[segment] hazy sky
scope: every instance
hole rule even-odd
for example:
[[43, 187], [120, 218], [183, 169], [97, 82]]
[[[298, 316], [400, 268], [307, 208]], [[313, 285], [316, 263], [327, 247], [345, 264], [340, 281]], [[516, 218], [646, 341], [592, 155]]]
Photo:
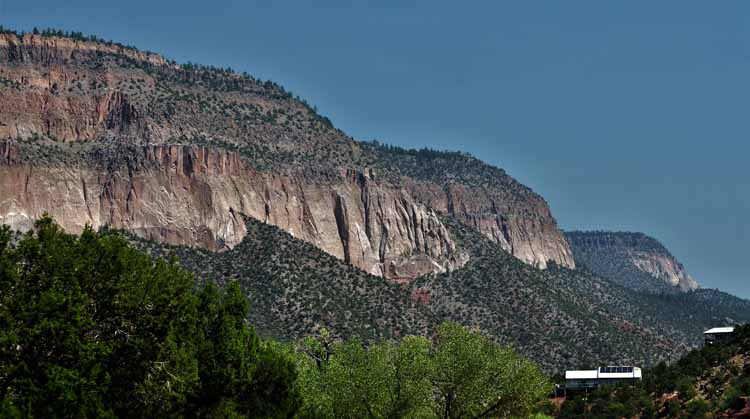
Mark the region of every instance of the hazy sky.
[[0, 23], [20, 30], [47, 26], [90, 33], [165, 54], [170, 58], [233, 68], [276, 81], [316, 105], [333, 123], [358, 139], [376, 139], [405, 146], [464, 150], [500, 167], [544, 196], [562, 228], [643, 231], [663, 241], [702, 284], [750, 297], [750, 116], [750, 2], [745, 0], [705, 1], [408, 1], [191, 1], [84, 1], [0, 0]]

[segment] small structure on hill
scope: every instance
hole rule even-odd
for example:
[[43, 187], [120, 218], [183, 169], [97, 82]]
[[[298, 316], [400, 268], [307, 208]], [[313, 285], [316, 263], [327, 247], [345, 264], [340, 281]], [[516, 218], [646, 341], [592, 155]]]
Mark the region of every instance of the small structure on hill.
[[580, 370], [566, 371], [565, 377], [566, 381], [565, 390], [583, 390], [594, 389], [600, 386], [613, 384], [624, 381], [629, 381], [636, 382], [642, 380], [642, 371], [640, 367], [624, 366], [607, 366], [592, 370]]
[[718, 327], [710, 329], [704, 332], [704, 341], [706, 346], [715, 344], [723, 342], [730, 339], [733, 336], [735, 328], [733, 327]]

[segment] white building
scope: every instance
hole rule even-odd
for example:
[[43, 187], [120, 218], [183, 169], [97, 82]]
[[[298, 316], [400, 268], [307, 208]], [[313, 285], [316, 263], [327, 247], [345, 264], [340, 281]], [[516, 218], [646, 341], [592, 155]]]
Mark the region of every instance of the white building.
[[580, 370], [566, 371], [565, 377], [566, 381], [566, 389], [592, 389], [602, 385], [608, 385], [623, 381], [632, 381], [634, 382], [642, 380], [642, 372], [641, 368], [629, 366], [609, 366], [605, 367], [601, 367], [595, 370]]
[[706, 345], [712, 345], [724, 341], [728, 339], [733, 335], [735, 328], [733, 327], [718, 327], [710, 329], [704, 332], [704, 340]]

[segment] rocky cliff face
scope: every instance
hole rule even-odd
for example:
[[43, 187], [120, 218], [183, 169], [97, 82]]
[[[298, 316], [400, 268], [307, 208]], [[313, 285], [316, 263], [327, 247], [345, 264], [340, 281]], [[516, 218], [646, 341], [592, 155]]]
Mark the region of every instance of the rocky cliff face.
[[638, 269], [664, 281], [671, 286], [676, 287], [684, 291], [697, 289], [699, 286], [697, 282], [685, 269], [683, 265], [678, 262], [670, 255], [654, 254], [646, 252], [633, 251], [631, 261]]
[[197, 245], [213, 250], [232, 248], [246, 235], [243, 214], [275, 225], [337, 257], [372, 274], [397, 280], [410, 279], [431, 272], [442, 272], [462, 266], [467, 257], [459, 250], [435, 212], [415, 202], [402, 190], [377, 183], [363, 173], [345, 172], [338, 178], [325, 183], [296, 176], [260, 173], [252, 169], [236, 154], [189, 146], [143, 146], [135, 149], [136, 156], [123, 156], [124, 165], [112, 168], [55, 164], [40, 166], [22, 159], [19, 145], [6, 143], [0, 149], [4, 160], [0, 166], [0, 222], [19, 229], [28, 229], [33, 221], [46, 211], [71, 232], [80, 232], [87, 223], [95, 228], [105, 225], [128, 230], [142, 237], [174, 244]]
[[5, 63], [0, 71], [0, 82], [6, 87], [0, 91], [0, 138], [24, 138], [35, 134], [44, 135], [62, 141], [89, 141], [101, 138], [108, 130], [121, 134], [145, 135], [145, 125], [134, 104], [130, 103], [128, 95], [121, 89], [111, 88], [127, 78], [125, 73], [117, 69], [94, 65], [89, 59], [93, 57], [114, 56], [126, 61], [140, 62], [145, 65], [166, 66], [170, 65], [161, 56], [115, 45], [28, 34], [22, 37], [9, 34], [0, 34], [0, 61]]
[[[566, 267], [575, 267], [571, 252], [543, 198], [521, 187], [507, 175], [491, 177], [478, 184], [460, 179], [461, 166], [440, 170], [458, 180], [434, 182], [384, 161], [383, 156], [332, 127], [331, 122], [279, 86], [219, 69], [196, 66], [178, 66], [159, 56], [118, 45], [59, 37], [0, 34], [0, 138], [50, 145], [44, 153], [10, 158], [14, 147], [6, 147], [0, 194], [0, 221], [22, 227], [46, 210], [64, 226], [78, 232], [87, 222], [95, 226], [110, 224], [153, 239], [220, 250], [234, 246], [244, 236], [240, 213], [269, 222], [366, 271], [391, 278], [407, 280], [423, 274], [461, 266], [466, 259], [440, 221], [438, 214], [454, 217], [501, 244], [504, 249], [529, 264], [543, 268], [551, 261]], [[94, 145], [114, 155], [105, 165], [98, 161], [52, 163], [61, 150], [77, 149], [82, 144]], [[124, 144], [139, 148], [138, 166], [113, 154]]]
[[685, 291], [696, 290], [699, 286], [697, 282], [663, 245], [655, 239], [640, 233], [614, 232], [570, 232], [566, 234], [578, 263], [586, 266], [598, 274], [637, 289], [651, 291], [676, 290]]
[[425, 202], [431, 207], [444, 214], [449, 214], [465, 224], [472, 227], [488, 238], [498, 243], [505, 250], [528, 264], [543, 269], [551, 262], [569, 268], [574, 268], [575, 264], [571, 250], [551, 214], [546, 202], [535, 194], [531, 194], [522, 202], [510, 200], [505, 196], [500, 196], [502, 191], [495, 188], [466, 186], [459, 183], [453, 183], [443, 187], [428, 182], [414, 183], [410, 184], [409, 189], [420, 202]]

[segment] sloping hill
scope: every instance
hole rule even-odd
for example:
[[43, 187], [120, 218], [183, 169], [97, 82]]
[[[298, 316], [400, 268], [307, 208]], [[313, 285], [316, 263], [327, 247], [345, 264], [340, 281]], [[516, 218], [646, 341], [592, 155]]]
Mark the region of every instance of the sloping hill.
[[336, 337], [357, 335], [368, 340], [415, 334], [429, 334], [442, 320], [454, 320], [468, 326], [477, 327], [535, 360], [550, 373], [574, 366], [588, 366], [603, 363], [630, 363], [652, 366], [661, 360], [675, 359], [700, 341], [702, 330], [719, 322], [750, 321], [750, 303], [729, 307], [697, 304], [702, 294], [656, 295], [639, 293], [590, 274], [557, 267], [541, 270], [526, 265], [501, 250], [498, 244], [456, 221], [444, 220], [452, 233], [469, 253], [470, 260], [463, 268], [447, 273], [425, 276], [407, 285], [397, 285], [355, 269], [274, 227], [247, 218], [248, 235], [232, 250], [218, 253], [181, 246], [176, 247], [140, 240], [136, 244], [154, 256], [175, 255], [184, 266], [204, 277], [222, 282], [238, 280], [248, 294], [253, 307], [251, 321], [266, 335], [284, 338], [300, 338], [323, 326], [329, 328]]
[[343, 337], [357, 336], [368, 340], [393, 338], [406, 335], [423, 335], [429, 332], [434, 323], [425, 307], [417, 303], [403, 287], [350, 266], [276, 227], [246, 217], [248, 233], [240, 244], [231, 250], [219, 253], [182, 246], [169, 246], [131, 236], [135, 246], [155, 257], [176, 257], [183, 266], [201, 278], [211, 279], [223, 285], [230, 281], [238, 281], [247, 293], [251, 307], [250, 320], [260, 333], [278, 338], [295, 339], [311, 335], [321, 327], [328, 327], [334, 336]]
[[[449, 224], [462, 244], [469, 249], [471, 260], [464, 268], [450, 273], [426, 276], [413, 285], [429, 296], [431, 309], [437, 318], [450, 318], [477, 326], [509, 341], [550, 370], [611, 364], [653, 365], [660, 360], [672, 359], [701, 342], [703, 331], [716, 325], [750, 321], [750, 302], [711, 289], [673, 295], [659, 295], [636, 291], [587, 272], [557, 267], [544, 271], [534, 269], [497, 254], [494, 243], [482, 239], [472, 230], [454, 223]], [[718, 298], [725, 298], [732, 304], [718, 304]]]

